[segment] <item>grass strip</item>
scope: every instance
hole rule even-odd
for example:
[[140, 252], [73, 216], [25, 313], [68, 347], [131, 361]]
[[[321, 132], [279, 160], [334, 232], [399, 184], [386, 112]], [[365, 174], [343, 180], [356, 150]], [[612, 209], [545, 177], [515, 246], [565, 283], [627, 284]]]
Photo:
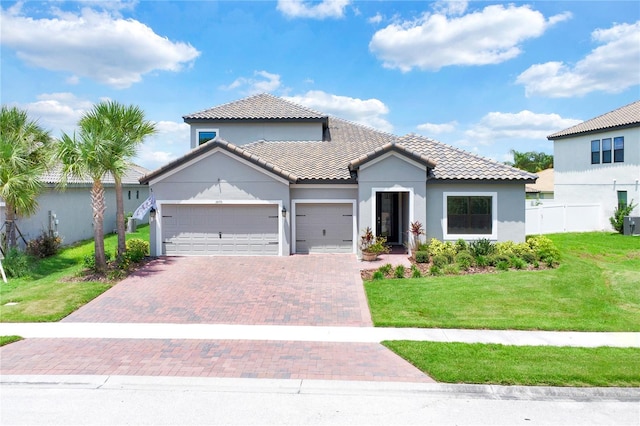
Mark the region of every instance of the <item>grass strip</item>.
[[615, 348], [609, 347], [587, 348], [536, 346], [511, 346], [495, 344], [476, 344], [408, 341], [384, 341], [384, 345], [431, 377], [438, 382], [455, 383], [507, 385], [580, 387], [640, 387], [640, 348]]
[[0, 336], [0, 347], [14, 342], [22, 340], [22, 337], [20, 336], [12, 335], [10, 336]]

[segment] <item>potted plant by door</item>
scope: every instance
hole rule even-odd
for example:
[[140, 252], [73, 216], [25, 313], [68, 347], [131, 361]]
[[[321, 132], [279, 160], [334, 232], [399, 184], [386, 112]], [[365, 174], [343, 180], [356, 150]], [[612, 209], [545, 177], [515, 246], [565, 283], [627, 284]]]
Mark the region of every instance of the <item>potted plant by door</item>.
[[370, 227], [367, 227], [360, 238], [360, 249], [362, 253], [362, 260], [367, 261], [373, 261], [377, 259], [380, 254], [389, 252], [389, 248], [386, 243], [386, 238], [381, 236], [376, 237], [373, 233]]

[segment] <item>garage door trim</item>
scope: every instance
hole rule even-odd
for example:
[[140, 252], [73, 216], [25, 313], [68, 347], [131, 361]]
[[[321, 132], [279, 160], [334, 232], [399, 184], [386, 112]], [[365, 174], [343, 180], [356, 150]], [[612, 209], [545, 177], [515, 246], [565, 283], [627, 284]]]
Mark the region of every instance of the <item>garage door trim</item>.
[[353, 241], [352, 248], [352, 253], [357, 253], [357, 247], [358, 236], [357, 225], [357, 214], [356, 207], [358, 202], [354, 199], [295, 199], [291, 201], [292, 205], [291, 221], [292, 227], [292, 237], [291, 241], [292, 253], [297, 253], [296, 240], [297, 235], [296, 224], [296, 208], [298, 204], [351, 204], [352, 208], [352, 237]]
[[242, 205], [259, 205], [263, 206], [268, 205], [277, 206], [278, 222], [278, 256], [283, 256], [283, 242], [284, 236], [283, 219], [280, 213], [282, 211], [283, 203], [281, 200], [160, 200], [156, 200], [156, 208], [157, 210], [156, 219], [158, 223], [156, 230], [156, 249], [158, 255], [162, 255], [162, 239], [163, 233], [162, 212], [163, 205], [204, 205], [206, 206], [227, 205], [237, 206]]

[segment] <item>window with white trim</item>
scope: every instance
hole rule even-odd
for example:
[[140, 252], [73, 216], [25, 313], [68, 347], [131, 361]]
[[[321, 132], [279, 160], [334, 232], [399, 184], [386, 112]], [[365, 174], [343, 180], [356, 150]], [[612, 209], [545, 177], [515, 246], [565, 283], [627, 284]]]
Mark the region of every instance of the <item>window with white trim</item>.
[[483, 238], [497, 239], [497, 193], [479, 193], [468, 192], [464, 193], [448, 192], [444, 192], [444, 239], [472, 239]]
[[197, 130], [197, 139], [198, 143], [197, 144], [198, 146], [210, 141], [210, 140], [214, 140], [218, 138], [219, 134], [219, 130], [217, 129], [203, 129], [201, 130]]

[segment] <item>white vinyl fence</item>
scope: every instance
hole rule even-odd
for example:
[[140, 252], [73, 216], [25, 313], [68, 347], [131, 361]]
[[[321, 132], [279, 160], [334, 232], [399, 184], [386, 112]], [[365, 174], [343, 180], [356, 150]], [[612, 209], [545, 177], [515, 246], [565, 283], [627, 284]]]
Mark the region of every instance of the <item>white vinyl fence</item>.
[[527, 235], [556, 233], [569, 232], [581, 232], [602, 230], [601, 207], [599, 204], [578, 204], [574, 205], [552, 204], [543, 204], [536, 206], [526, 206], [526, 218], [525, 226]]

